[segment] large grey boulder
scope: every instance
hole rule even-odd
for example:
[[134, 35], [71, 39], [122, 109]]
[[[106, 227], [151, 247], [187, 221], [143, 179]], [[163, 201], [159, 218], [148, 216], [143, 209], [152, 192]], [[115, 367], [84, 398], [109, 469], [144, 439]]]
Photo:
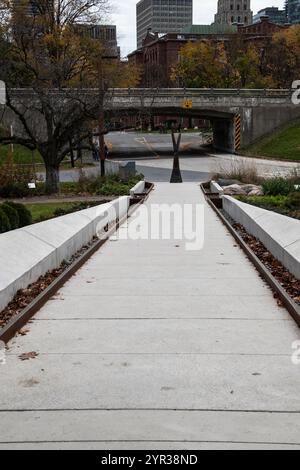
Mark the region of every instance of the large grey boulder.
[[227, 195], [247, 195], [247, 193], [243, 188], [241, 185], [235, 184], [231, 184], [233, 185], [226, 186], [222, 189], [224, 189], [224, 194]]
[[235, 184], [241, 184], [241, 182], [237, 180], [233, 179], [229, 179], [221, 178], [217, 180], [218, 184], [223, 187], [225, 186], [229, 186]]
[[261, 187], [257, 187], [255, 188], [248, 193], [248, 196], [263, 196], [264, 194], [264, 193]]

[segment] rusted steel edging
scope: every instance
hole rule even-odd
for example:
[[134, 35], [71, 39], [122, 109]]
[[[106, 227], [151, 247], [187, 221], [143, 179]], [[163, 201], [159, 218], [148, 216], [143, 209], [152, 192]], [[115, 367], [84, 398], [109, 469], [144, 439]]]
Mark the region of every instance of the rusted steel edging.
[[153, 183], [147, 187], [147, 191], [139, 201], [134, 205], [130, 206], [127, 214], [122, 219], [118, 220], [108, 228], [105, 238], [99, 240], [88, 249], [79, 257], [64, 271], [43, 291], [29, 304], [15, 316], [11, 318], [7, 324], [0, 330], [0, 341], [6, 343], [15, 336], [15, 335], [43, 306], [88, 260], [94, 253], [100, 249], [111, 236], [118, 229], [122, 223], [126, 221], [148, 197], [154, 186]]
[[207, 201], [210, 206], [218, 216], [234, 238], [238, 243], [252, 263], [253, 263], [263, 278], [275, 292], [276, 292], [283, 304], [297, 324], [300, 328], [300, 307], [296, 304], [277, 280], [259, 259], [228, 221], [207, 195], [204, 187], [201, 183], [201, 188], [205, 196]]

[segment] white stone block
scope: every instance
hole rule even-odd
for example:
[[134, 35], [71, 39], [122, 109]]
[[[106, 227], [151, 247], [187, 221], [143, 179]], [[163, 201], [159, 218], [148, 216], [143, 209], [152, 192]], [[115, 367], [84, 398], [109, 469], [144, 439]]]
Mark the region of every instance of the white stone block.
[[224, 194], [224, 191], [222, 187], [216, 182], [212, 180], [210, 183], [210, 190], [213, 194], [214, 193], [222, 195]]
[[9, 232], [0, 235], [0, 311], [12, 300], [18, 290], [26, 287], [48, 271], [56, 267], [56, 251], [55, 247], [44, 241], [38, 239], [23, 229], [20, 229]]
[[132, 188], [131, 188], [130, 192], [130, 196], [133, 197], [137, 194], [142, 194], [145, 190], [145, 181], [140, 181]]
[[64, 260], [69, 260], [75, 253], [92, 240], [92, 238], [106, 226], [125, 216], [129, 210], [130, 196], [123, 196], [108, 203], [84, 210], [15, 230], [0, 235], [0, 312], [11, 301], [19, 289], [25, 288], [47, 272], [59, 267]]

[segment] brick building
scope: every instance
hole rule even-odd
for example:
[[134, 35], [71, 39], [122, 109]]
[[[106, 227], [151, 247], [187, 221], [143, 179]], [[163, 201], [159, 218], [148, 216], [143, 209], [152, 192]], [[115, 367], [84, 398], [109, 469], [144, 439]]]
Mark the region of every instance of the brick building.
[[216, 24], [210, 25], [195, 25], [185, 28], [179, 33], [170, 33], [163, 35], [153, 32], [149, 30], [146, 37], [143, 41], [142, 47], [128, 55], [129, 63], [142, 66], [143, 68], [143, 78], [141, 86], [146, 87], [168, 87], [177, 86], [172, 81], [170, 77], [172, 66], [177, 63], [181, 47], [188, 42], [193, 41], [206, 40], [227, 42], [238, 36], [242, 37], [244, 41], [258, 42], [259, 41], [263, 43], [271, 38], [272, 34], [286, 26], [275, 24], [269, 21], [268, 17], [261, 17], [258, 23], [246, 25], [232, 25], [226, 24], [220, 25]]

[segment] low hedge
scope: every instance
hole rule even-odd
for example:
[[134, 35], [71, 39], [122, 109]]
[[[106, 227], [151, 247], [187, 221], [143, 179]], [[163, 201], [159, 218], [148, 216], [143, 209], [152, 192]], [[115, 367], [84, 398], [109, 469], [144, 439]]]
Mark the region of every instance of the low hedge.
[[4, 233], [10, 230], [11, 230], [11, 228], [9, 220], [6, 214], [0, 205], [0, 233]]
[[19, 228], [32, 224], [32, 217], [31, 213], [23, 204], [11, 202], [10, 201], [5, 203], [6, 204], [13, 208], [18, 212], [19, 220]]
[[1, 209], [4, 211], [7, 216], [8, 217], [11, 229], [12, 230], [19, 228], [20, 221], [18, 211], [13, 207], [8, 204], [5, 203], [1, 205]]
[[0, 205], [0, 233], [2, 233], [29, 225], [32, 223], [32, 217], [30, 211], [22, 204], [10, 202], [6, 202]]

